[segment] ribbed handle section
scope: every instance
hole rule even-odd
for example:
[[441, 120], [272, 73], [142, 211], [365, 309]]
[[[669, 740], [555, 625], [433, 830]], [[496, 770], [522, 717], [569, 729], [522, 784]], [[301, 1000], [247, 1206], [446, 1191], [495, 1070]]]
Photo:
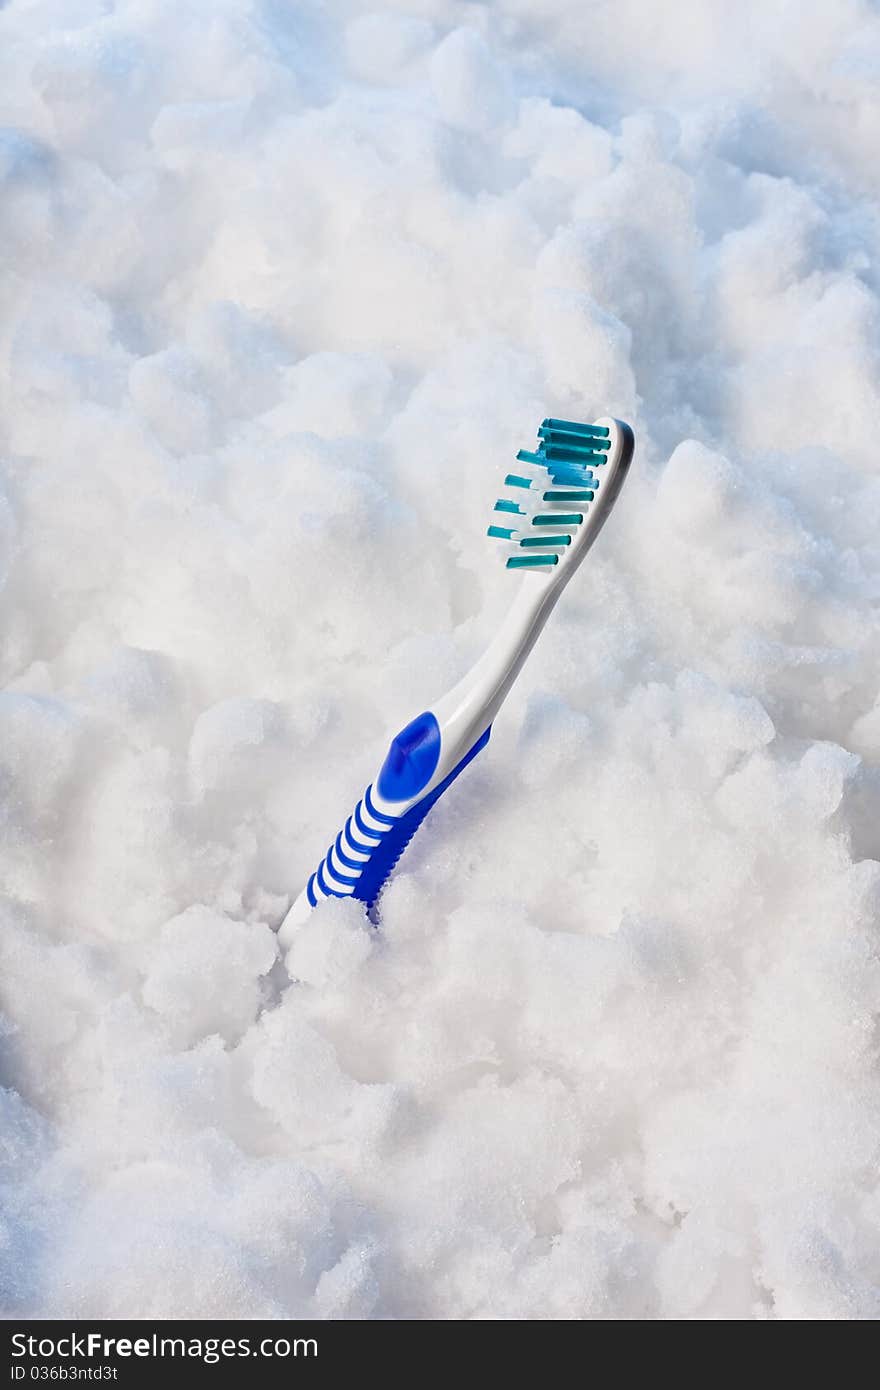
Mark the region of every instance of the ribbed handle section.
[[386, 853], [387, 836], [398, 827], [400, 819], [377, 811], [373, 801], [371, 783], [309, 880], [305, 891], [311, 908], [327, 897], [356, 897], [371, 906], [376, 894], [370, 899], [371, 866]]
[[460, 773], [488, 742], [490, 731], [488, 727], [448, 776], [422, 799], [398, 817], [376, 810], [371, 783], [310, 879], [304, 892], [310, 906], [314, 907], [327, 897], [353, 897], [365, 903], [368, 910], [372, 909], [384, 885], [416, 831], [434, 804]]

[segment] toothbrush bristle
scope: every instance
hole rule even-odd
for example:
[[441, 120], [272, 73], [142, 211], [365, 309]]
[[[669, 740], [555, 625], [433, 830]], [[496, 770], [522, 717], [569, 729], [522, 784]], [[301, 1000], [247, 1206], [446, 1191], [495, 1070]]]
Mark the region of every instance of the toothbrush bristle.
[[[610, 430], [603, 426], [547, 418], [540, 424], [536, 449], [520, 449], [516, 461], [529, 466], [525, 473], [507, 473], [503, 486], [514, 494], [496, 500], [494, 512], [508, 513], [509, 525], [490, 524], [487, 535], [503, 542], [507, 569], [553, 567], [584, 520], [588, 504], [593, 502], [600, 484], [599, 468], [607, 462], [607, 453], [611, 445]], [[572, 510], [571, 503], [577, 503], [578, 510]]]

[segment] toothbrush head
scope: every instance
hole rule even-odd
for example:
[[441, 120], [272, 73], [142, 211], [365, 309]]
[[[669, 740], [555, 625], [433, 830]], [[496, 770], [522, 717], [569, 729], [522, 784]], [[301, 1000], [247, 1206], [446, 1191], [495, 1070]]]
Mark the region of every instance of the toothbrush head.
[[501, 549], [508, 569], [533, 572], [555, 585], [564, 583], [586, 553], [610, 511], [624, 481], [634, 450], [633, 432], [627, 424], [607, 416], [590, 425], [547, 417], [538, 429], [538, 442], [535, 450], [520, 450], [516, 457], [519, 467], [504, 478], [504, 493], [496, 502], [487, 535], [505, 543]]

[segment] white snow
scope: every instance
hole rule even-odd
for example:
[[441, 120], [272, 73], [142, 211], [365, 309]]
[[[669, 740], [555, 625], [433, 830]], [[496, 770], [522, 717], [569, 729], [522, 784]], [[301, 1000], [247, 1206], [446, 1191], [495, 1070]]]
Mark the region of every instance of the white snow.
[[[880, 1317], [880, 1108], [876, 1023], [880, 1004], [880, 218], [880, 18], [870, 1], [650, 4], [648, 0], [396, 0], [373, 8], [352, 0], [12, 0], [0, 10], [0, 472], [2, 931], [2, 1310], [13, 1316], [866, 1319]], [[499, 475], [545, 413], [587, 419], [609, 411], [634, 421], [638, 455], [616, 514], [552, 620], [481, 756], [416, 837], [386, 895], [378, 933], [351, 902], [322, 906], [281, 965], [272, 931], [373, 773], [390, 734], [444, 691], [485, 643], [510, 590], [484, 534]]]

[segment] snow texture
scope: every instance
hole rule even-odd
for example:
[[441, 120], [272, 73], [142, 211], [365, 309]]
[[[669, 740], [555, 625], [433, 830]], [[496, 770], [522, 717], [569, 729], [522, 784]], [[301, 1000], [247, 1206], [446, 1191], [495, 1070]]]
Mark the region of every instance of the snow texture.
[[[510, 1319], [870, 1319], [880, 1317], [880, 1096], [876, 1025], [880, 1003], [880, 214], [880, 17], [870, 0], [696, 0], [662, 7], [643, 0], [393, 0], [372, 9], [353, 0], [11, 0], [0, 9], [0, 452], [2, 932], [2, 1305], [6, 1315]], [[323, 905], [281, 962], [273, 931], [401, 726], [453, 682], [486, 642], [511, 590], [484, 534], [499, 475], [545, 413], [584, 419], [610, 411], [634, 422], [638, 455], [617, 511], [498, 718], [492, 742], [412, 843], [372, 930], [352, 902]]]

